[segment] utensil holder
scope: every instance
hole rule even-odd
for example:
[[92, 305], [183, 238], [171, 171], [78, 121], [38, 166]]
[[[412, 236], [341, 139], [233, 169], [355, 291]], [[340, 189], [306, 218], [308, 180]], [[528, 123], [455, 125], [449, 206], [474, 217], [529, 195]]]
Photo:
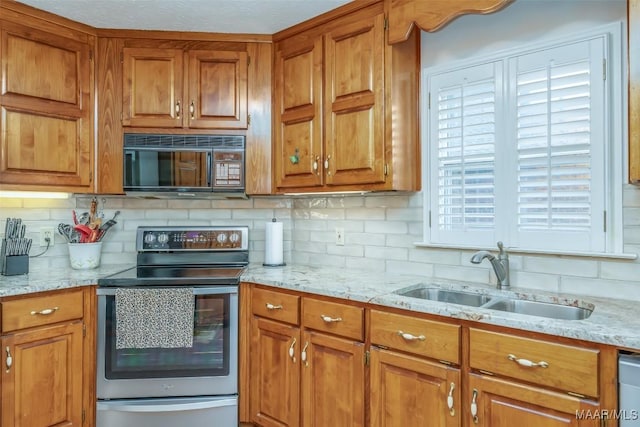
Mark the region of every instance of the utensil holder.
[[4, 259], [4, 264], [2, 274], [6, 276], [27, 274], [29, 271], [29, 255], [17, 255], [15, 256], [6, 256]]
[[98, 268], [100, 264], [102, 242], [97, 242], [95, 243], [68, 243], [69, 252], [69, 256], [71, 268], [81, 270]]

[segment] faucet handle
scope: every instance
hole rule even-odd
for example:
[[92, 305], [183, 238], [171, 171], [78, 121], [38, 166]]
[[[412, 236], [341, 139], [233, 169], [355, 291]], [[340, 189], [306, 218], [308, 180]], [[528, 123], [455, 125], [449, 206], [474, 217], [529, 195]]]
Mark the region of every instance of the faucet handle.
[[497, 246], [499, 250], [499, 255], [502, 256], [507, 256], [506, 249], [505, 251], [503, 243], [502, 241], [498, 241], [497, 244]]

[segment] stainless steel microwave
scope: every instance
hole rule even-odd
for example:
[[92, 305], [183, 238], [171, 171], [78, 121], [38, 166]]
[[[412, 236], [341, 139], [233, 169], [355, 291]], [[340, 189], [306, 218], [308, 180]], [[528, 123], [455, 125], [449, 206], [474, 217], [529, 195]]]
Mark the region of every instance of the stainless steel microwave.
[[126, 193], [139, 196], [200, 198], [207, 197], [245, 197], [245, 136], [237, 135], [226, 136], [214, 135], [168, 135], [146, 134], [124, 134], [124, 167], [123, 188]]

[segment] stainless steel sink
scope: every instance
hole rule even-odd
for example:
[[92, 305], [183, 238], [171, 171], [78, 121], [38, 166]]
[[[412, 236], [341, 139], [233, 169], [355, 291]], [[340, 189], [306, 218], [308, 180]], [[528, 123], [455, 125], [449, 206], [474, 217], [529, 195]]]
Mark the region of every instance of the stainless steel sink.
[[425, 284], [397, 290], [393, 293], [402, 296], [426, 300], [436, 301], [483, 308], [500, 311], [548, 318], [566, 320], [580, 320], [587, 319], [592, 313], [594, 307], [578, 307], [554, 303], [550, 303], [476, 293], [437, 288], [432, 285]]
[[586, 308], [534, 301], [514, 299], [509, 299], [495, 298], [482, 307], [489, 309], [515, 313], [556, 319], [569, 320], [582, 320], [587, 318], [591, 315], [593, 310]]
[[396, 294], [409, 297], [437, 301], [464, 305], [478, 307], [490, 301], [490, 296], [475, 293], [449, 290], [431, 287], [416, 287], [418, 288], [406, 289], [402, 289], [396, 292]]

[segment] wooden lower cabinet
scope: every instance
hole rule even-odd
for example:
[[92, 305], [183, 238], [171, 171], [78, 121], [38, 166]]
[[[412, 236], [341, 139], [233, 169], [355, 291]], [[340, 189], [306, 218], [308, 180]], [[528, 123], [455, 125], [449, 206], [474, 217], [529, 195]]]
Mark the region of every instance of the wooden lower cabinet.
[[335, 426], [401, 427], [414, 426], [445, 427], [576, 427], [617, 426], [616, 420], [600, 418], [617, 409], [617, 349], [611, 346], [480, 324], [476, 322], [422, 314], [411, 311], [356, 303], [339, 299], [256, 286], [252, 288], [250, 339], [250, 349], [244, 352], [250, 366], [250, 415], [241, 420], [261, 426], [297, 426], [312, 427]]
[[301, 352], [302, 386], [302, 414], [303, 426], [308, 427], [337, 426], [365, 427], [365, 380], [364, 347], [363, 343], [315, 332], [305, 332]]
[[252, 422], [265, 427], [280, 426], [299, 426], [299, 407], [300, 385], [299, 354], [296, 347], [300, 340], [300, 328], [288, 324], [257, 317], [253, 317], [252, 322], [250, 372]]
[[1, 352], [0, 393], [0, 427], [78, 427], [95, 425], [95, 335], [85, 332], [95, 330], [94, 312], [95, 308], [95, 292], [92, 287], [71, 289], [0, 298], [0, 348]]
[[373, 346], [370, 355], [370, 373], [371, 427], [405, 427], [410, 426], [457, 427], [461, 426], [461, 375], [459, 369], [426, 360], [421, 358], [379, 348]]
[[83, 407], [82, 403], [83, 387], [83, 373], [81, 368], [83, 361], [83, 330], [81, 320], [70, 323], [35, 329], [31, 331], [12, 334], [2, 338], [3, 359], [2, 386], [2, 427], [69, 426], [81, 426], [83, 421]]
[[[363, 308], [312, 299], [258, 288], [253, 290], [251, 306], [250, 351], [244, 353], [249, 357], [250, 421], [257, 425], [266, 427], [285, 426], [342, 426], [365, 427], [365, 346], [363, 341], [348, 336], [362, 336], [362, 314]], [[299, 315], [300, 306], [307, 306], [307, 319], [302, 321]], [[325, 307], [322, 315], [315, 315], [319, 306]], [[329, 333], [312, 328], [333, 331]]]
[[[549, 427], [594, 427], [601, 426], [601, 420], [596, 417], [600, 407], [598, 403], [587, 399], [550, 391], [509, 381], [477, 374], [470, 374], [468, 378], [468, 393], [466, 400], [469, 404], [469, 420], [466, 425], [482, 427], [536, 427], [540, 426]], [[473, 407], [478, 409], [474, 420]]]

